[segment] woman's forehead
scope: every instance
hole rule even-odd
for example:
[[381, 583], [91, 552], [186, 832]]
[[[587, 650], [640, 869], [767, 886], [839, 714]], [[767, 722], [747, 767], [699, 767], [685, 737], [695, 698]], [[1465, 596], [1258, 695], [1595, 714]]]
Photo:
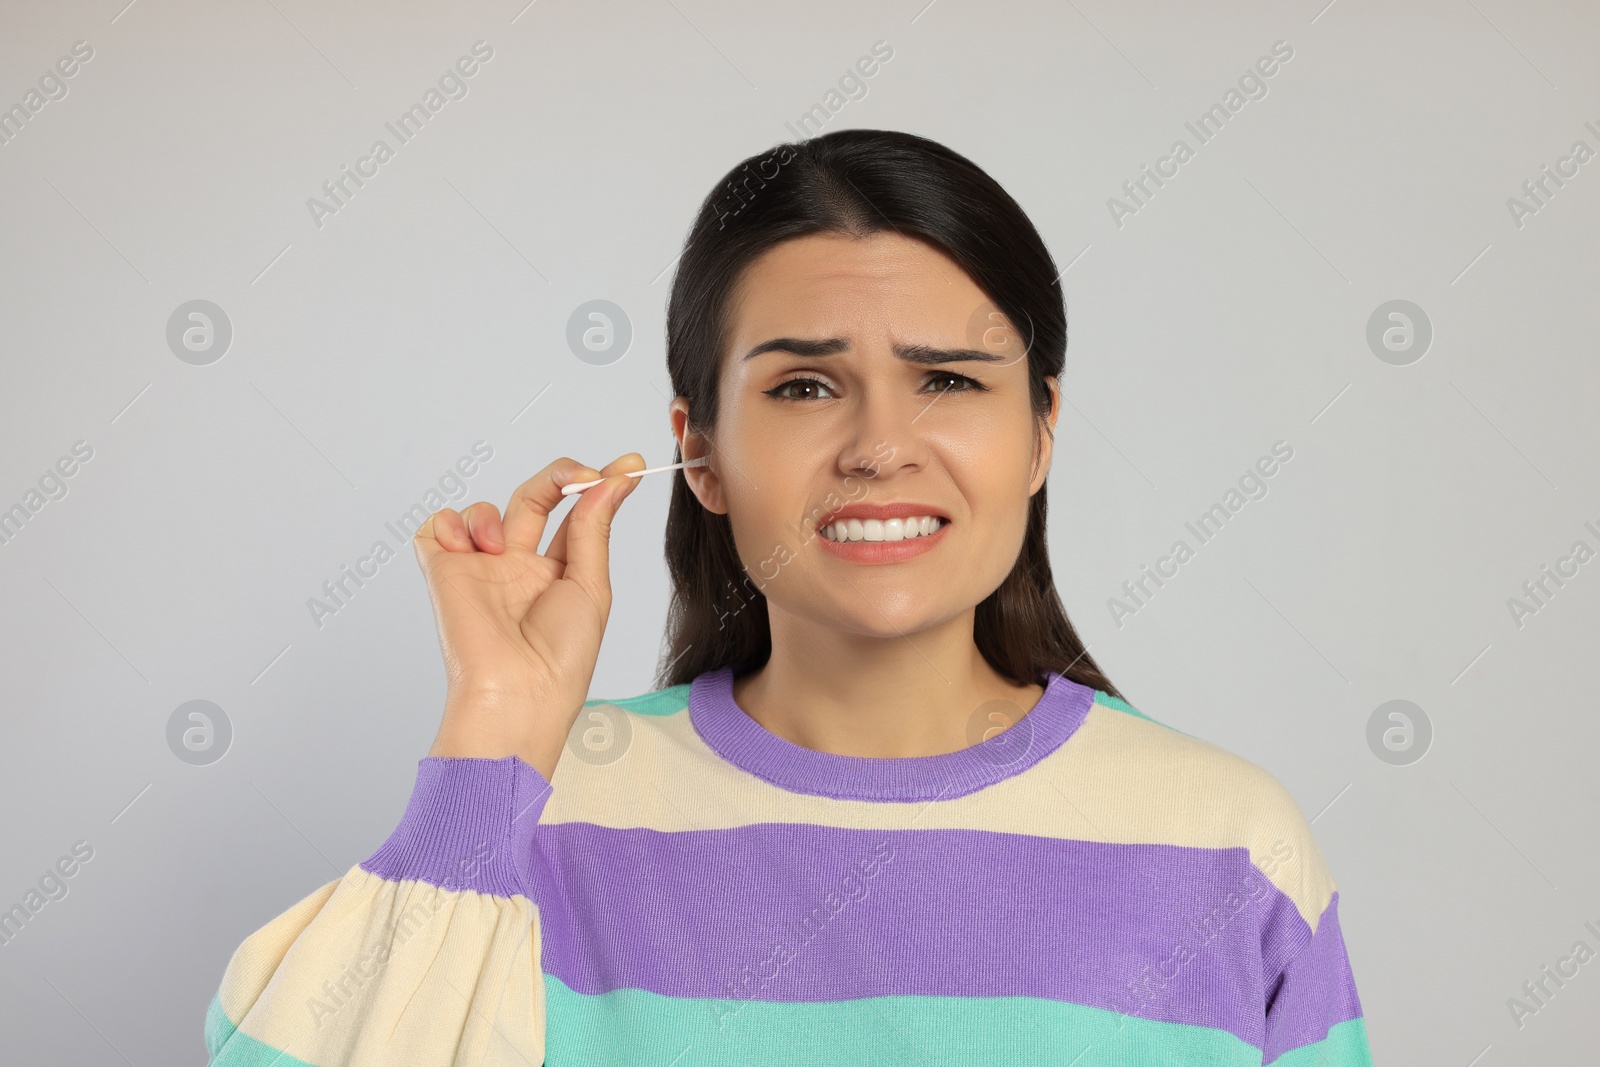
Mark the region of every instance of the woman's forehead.
[[982, 291], [944, 252], [925, 242], [883, 232], [864, 239], [835, 235], [816, 235], [786, 241], [765, 253], [746, 268], [729, 306], [729, 347], [737, 353], [778, 336], [883, 338], [893, 334], [910, 341], [926, 341], [965, 328], [975, 308], [988, 302]]

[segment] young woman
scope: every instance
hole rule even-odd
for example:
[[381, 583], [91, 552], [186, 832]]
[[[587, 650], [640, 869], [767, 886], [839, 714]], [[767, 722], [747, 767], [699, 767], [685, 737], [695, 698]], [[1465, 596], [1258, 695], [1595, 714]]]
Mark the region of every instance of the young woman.
[[[1123, 701], [1087, 654], [1057, 599], [1046, 552], [1046, 489], [1067, 336], [1056, 266], [1022, 209], [979, 167], [937, 143], [903, 133], [850, 129], [789, 146], [738, 165], [703, 203], [680, 263], [667, 312], [672, 426], [682, 457], [709, 461], [676, 475], [665, 540], [674, 593], [658, 691], [621, 701], [586, 700], [609, 611], [608, 531], [644, 460], [632, 453], [598, 471], [561, 458], [517, 488], [503, 515], [489, 502], [436, 512], [417, 535], [449, 677], [442, 722], [398, 827], [374, 854], [253, 933], [233, 954], [205, 1022], [212, 1063], [233, 1065], [700, 1064], [1370, 1064], [1364, 1023], [1337, 918], [1338, 893], [1307, 825], [1284, 788], [1263, 769], [1148, 718]], [[582, 494], [541, 551], [563, 485], [605, 476]]]

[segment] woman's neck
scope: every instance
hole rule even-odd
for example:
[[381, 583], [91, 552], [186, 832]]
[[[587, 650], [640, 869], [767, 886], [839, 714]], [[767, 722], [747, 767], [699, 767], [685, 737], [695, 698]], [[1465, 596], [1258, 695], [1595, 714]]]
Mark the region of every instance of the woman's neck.
[[1015, 686], [985, 662], [973, 639], [974, 610], [913, 635], [878, 638], [843, 632], [783, 612], [769, 603], [773, 653], [763, 668], [734, 680], [733, 695], [740, 708], [767, 731], [803, 747], [838, 755], [872, 757], [911, 757], [943, 754], [970, 747], [1014, 723], [1032, 708], [1044, 691], [1041, 685]]

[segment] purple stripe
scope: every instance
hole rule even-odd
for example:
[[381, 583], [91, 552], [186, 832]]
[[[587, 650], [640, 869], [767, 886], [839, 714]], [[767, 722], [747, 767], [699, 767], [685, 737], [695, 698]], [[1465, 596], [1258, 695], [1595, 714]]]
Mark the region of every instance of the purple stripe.
[[374, 854], [360, 864], [363, 869], [390, 880], [416, 879], [452, 890], [471, 890], [503, 896], [521, 893], [532, 898], [530, 864], [534, 828], [552, 790], [540, 772], [515, 755], [499, 759], [432, 757], [421, 758], [412, 792], [400, 824]]
[[[538, 875], [546, 971], [583, 994], [635, 987], [674, 997], [801, 1002], [890, 995], [1043, 997], [1168, 1021], [1221, 1028], [1260, 1048], [1265, 1037], [1262, 923], [1303, 922], [1285, 897], [1250, 863], [1247, 850], [1111, 844], [969, 830], [855, 830], [800, 824], [758, 824], [727, 830], [665, 832], [557, 822], [540, 826]], [[1341, 969], [1331, 987], [1350, 980]], [[1320, 955], [1309, 966], [1330, 966]]]
[[1263, 1063], [1269, 1063], [1284, 1052], [1324, 1039], [1332, 1026], [1362, 1014], [1337, 914], [1338, 892], [1334, 891], [1320, 918], [1315, 936], [1310, 936], [1303, 920], [1299, 925], [1301, 949], [1284, 971], [1269, 972], [1269, 1004], [1266, 1043], [1263, 1049]]
[[700, 674], [692, 683], [689, 699], [690, 722], [701, 738], [722, 758], [772, 784], [794, 792], [844, 799], [899, 801], [947, 799], [966, 795], [1026, 770], [1062, 745], [1081, 726], [1093, 702], [1094, 690], [1056, 673], [1049, 673], [1044, 693], [1034, 707], [1008, 728], [982, 742], [954, 752], [920, 757], [861, 757], [824, 753], [795, 744], [766, 730], [739, 707], [733, 698], [731, 668]]

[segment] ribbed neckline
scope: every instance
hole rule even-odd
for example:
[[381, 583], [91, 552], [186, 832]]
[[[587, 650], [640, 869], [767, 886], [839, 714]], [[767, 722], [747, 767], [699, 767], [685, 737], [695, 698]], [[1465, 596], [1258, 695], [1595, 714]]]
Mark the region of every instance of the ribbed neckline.
[[731, 667], [698, 675], [692, 682], [689, 698], [689, 716], [696, 733], [723, 759], [774, 785], [793, 792], [842, 799], [877, 801], [915, 801], [961, 797], [1025, 771], [1062, 745], [1082, 724], [1093, 701], [1094, 689], [1052, 672], [1036, 705], [1009, 728], [976, 745], [953, 752], [919, 757], [860, 757], [825, 753], [799, 746], [766, 730], [734, 702]]

